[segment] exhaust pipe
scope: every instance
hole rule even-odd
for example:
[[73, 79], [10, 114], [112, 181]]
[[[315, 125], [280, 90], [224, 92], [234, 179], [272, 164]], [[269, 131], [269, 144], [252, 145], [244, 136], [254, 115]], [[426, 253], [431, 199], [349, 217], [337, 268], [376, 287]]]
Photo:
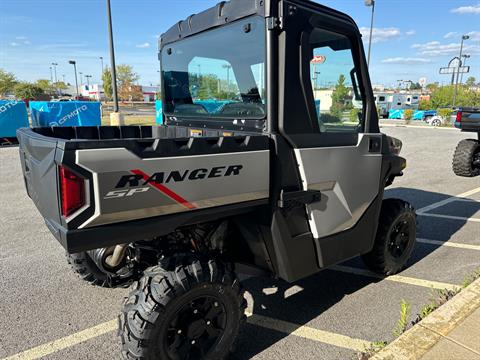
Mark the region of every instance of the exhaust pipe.
[[104, 261], [106, 265], [112, 268], [114, 268], [120, 265], [120, 264], [123, 260], [125, 256], [128, 245], [129, 244], [123, 244], [121, 245], [116, 245], [114, 249], [113, 254], [106, 257]]
[[112, 272], [116, 268], [121, 264], [125, 257], [128, 248], [128, 244], [122, 244], [115, 246], [88, 251], [88, 253], [91, 258], [95, 263], [99, 269], [106, 273]]

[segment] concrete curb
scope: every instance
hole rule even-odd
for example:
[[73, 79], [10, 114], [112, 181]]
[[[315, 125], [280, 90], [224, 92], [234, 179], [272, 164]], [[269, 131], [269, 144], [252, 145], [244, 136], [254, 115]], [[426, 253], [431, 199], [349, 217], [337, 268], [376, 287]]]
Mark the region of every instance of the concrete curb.
[[480, 308], [480, 279], [478, 279], [462, 291], [423, 320], [417, 324], [372, 357], [371, 360], [408, 360], [419, 359], [425, 354], [443, 337], [444, 337], [466, 318], [478, 308]]

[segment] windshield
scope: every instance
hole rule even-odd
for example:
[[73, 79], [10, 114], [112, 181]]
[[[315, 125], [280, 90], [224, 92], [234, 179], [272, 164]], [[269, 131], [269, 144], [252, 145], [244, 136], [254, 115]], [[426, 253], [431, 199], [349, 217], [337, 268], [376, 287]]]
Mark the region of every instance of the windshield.
[[265, 89], [265, 27], [263, 18], [256, 16], [194, 36], [164, 47], [161, 52], [162, 66], [162, 75], [164, 87], [164, 110], [166, 114], [180, 117], [217, 118], [252, 119], [264, 118], [266, 114]]

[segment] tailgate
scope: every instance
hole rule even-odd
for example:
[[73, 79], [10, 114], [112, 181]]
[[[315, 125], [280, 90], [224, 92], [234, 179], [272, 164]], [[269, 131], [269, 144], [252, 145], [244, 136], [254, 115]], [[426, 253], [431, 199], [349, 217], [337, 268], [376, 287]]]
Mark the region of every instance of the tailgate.
[[57, 165], [55, 159], [57, 148], [57, 139], [46, 137], [38, 134], [27, 128], [22, 128], [17, 131], [17, 135], [19, 142], [20, 159], [26, 188], [28, 195], [32, 200], [41, 214], [46, 219], [47, 224], [53, 222], [57, 224], [61, 223], [59, 207], [59, 199], [57, 183]]
[[455, 126], [463, 130], [468, 131], [480, 131], [480, 107], [479, 109], [475, 109], [469, 108], [471, 109], [462, 109], [461, 112], [462, 110], [461, 122], [455, 122]]

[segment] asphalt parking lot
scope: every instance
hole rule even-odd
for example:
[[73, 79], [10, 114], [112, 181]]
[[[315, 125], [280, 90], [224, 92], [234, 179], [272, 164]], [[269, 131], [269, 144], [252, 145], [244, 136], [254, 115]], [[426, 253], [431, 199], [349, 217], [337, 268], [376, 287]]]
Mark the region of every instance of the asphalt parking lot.
[[[253, 313], [241, 334], [235, 359], [356, 359], [356, 352], [373, 341], [387, 341], [393, 338], [392, 331], [398, 318], [400, 300], [404, 299], [412, 305], [412, 318], [429, 299], [433, 288], [451, 288], [462, 283], [465, 277], [480, 266], [480, 179], [457, 178], [451, 171], [451, 158], [457, 143], [468, 135], [452, 129], [385, 127], [383, 132], [401, 139], [404, 143], [403, 155], [409, 161], [404, 177], [397, 179], [387, 193], [387, 197], [399, 197], [410, 201], [418, 211], [418, 243], [408, 267], [398, 276], [381, 279], [367, 272], [359, 259], [354, 259], [331, 270], [327, 270], [294, 284], [268, 279], [246, 279], [244, 284], [248, 291], [249, 312]], [[49, 232], [24, 190], [17, 148], [0, 148], [0, 279], [0, 359], [118, 359], [120, 346], [116, 334], [116, 320], [126, 289], [106, 289], [93, 287], [83, 282], [70, 270], [61, 247]]]

